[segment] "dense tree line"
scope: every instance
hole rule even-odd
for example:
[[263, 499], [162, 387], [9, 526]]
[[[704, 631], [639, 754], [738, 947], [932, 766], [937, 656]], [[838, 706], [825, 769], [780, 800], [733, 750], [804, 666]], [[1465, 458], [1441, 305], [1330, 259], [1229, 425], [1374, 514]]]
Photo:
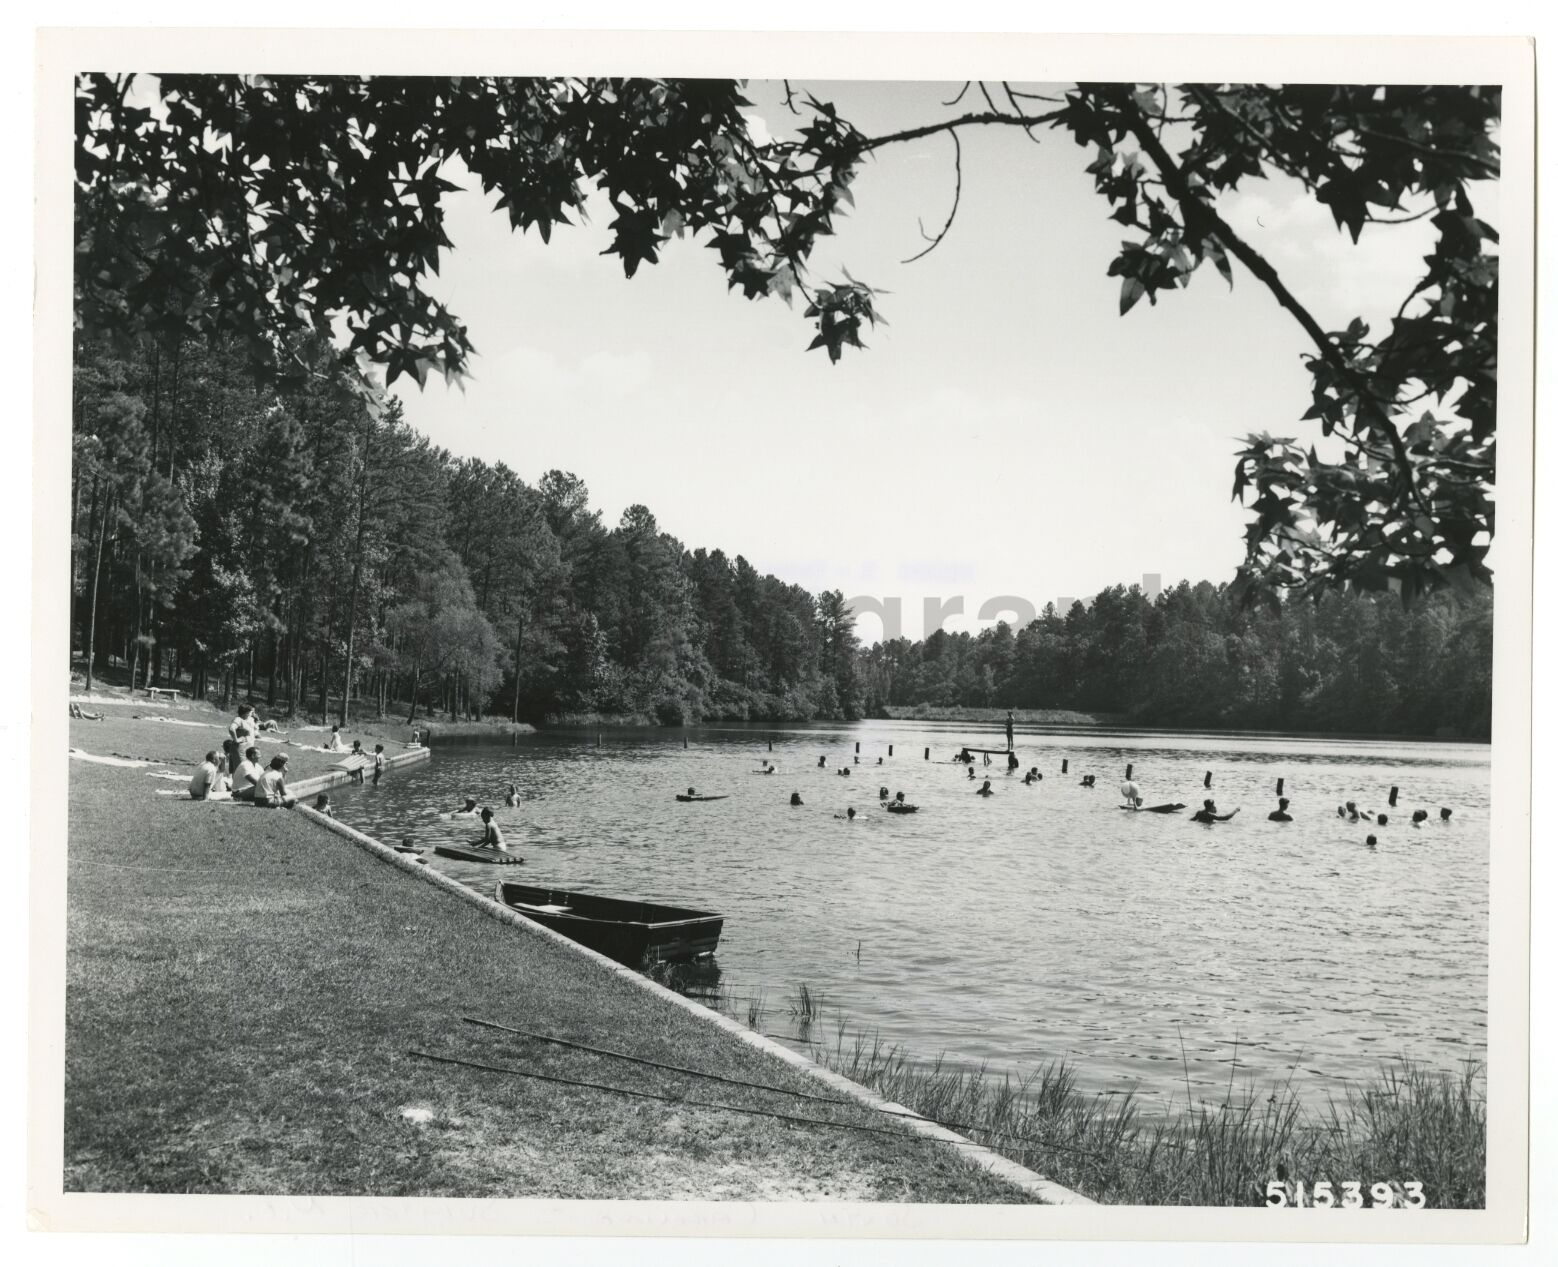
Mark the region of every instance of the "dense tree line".
[[322, 343], [301, 343], [292, 354], [313, 371], [294, 383], [256, 377], [242, 349], [183, 337], [146, 335], [125, 344], [83, 336], [76, 350], [71, 578], [73, 644], [88, 683], [112, 663], [135, 684], [181, 682], [197, 696], [261, 698], [271, 707], [346, 717], [351, 709], [436, 708], [456, 716], [500, 715], [527, 720], [581, 713], [643, 715], [667, 724], [712, 717], [794, 720], [858, 717], [854, 622], [839, 592], [814, 595], [716, 551], [688, 551], [639, 504], [607, 527], [576, 476], [552, 470], [531, 486], [504, 465], [453, 457], [409, 428], [395, 399], [364, 394]]
[[1278, 607], [1243, 603], [1233, 586], [1178, 584], [1151, 601], [1137, 586], [1105, 589], [1088, 605], [1077, 602], [1064, 614], [1047, 605], [1043, 615], [1015, 633], [1005, 621], [976, 635], [937, 631], [921, 642], [893, 639], [862, 651], [860, 679], [870, 714], [916, 706], [1062, 708], [1109, 714], [1143, 725], [1159, 725], [1488, 737], [1492, 718], [1492, 588], [1442, 594], [1408, 605], [1392, 595], [1328, 591], [1316, 601], [1290, 601]]

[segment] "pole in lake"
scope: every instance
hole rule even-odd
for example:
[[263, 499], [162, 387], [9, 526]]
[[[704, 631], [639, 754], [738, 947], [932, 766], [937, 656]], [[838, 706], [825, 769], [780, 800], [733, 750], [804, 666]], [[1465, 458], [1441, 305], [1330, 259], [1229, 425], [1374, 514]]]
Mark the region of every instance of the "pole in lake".
[[1205, 775], [1203, 787], [1210, 790], [1212, 783], [1212, 773], [1209, 769]]
[[860, 745], [859, 741], [856, 741], [854, 747], [856, 756], [858, 756], [860, 751]]
[[924, 759], [928, 761], [930, 758], [930, 748], [926, 747], [924, 750]]
[[1399, 790], [1398, 786], [1392, 786], [1390, 790], [1388, 801], [1390, 808], [1396, 808]]
[[1279, 797], [1283, 795], [1285, 779], [1283, 777], [1279, 777], [1276, 784], [1276, 795]]
[[1063, 759], [1061, 773], [1066, 775], [1069, 771], [1069, 759]]
[[891, 743], [888, 747], [888, 756], [893, 757], [894, 747]]
[[1130, 781], [1132, 777], [1133, 765], [1132, 763], [1128, 763], [1125, 772], [1125, 777], [1126, 781]]

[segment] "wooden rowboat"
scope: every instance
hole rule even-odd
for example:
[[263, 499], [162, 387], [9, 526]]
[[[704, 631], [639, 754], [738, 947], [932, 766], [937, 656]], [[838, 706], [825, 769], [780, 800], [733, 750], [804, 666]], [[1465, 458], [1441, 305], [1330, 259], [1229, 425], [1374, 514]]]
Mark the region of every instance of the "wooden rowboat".
[[479, 863], [515, 865], [524, 861], [521, 857], [496, 849], [465, 845], [457, 843], [439, 843], [434, 846], [434, 853], [444, 856]]
[[714, 913], [627, 899], [619, 899], [503, 881], [497, 885], [498, 900], [516, 912], [632, 968], [654, 961], [676, 962], [713, 955], [723, 926], [723, 916]]

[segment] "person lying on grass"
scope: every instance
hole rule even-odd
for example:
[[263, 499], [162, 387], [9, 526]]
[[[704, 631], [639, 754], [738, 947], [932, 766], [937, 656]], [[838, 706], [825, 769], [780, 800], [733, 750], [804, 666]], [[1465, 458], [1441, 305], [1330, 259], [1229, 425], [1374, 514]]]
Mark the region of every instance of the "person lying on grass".
[[90, 720], [102, 720], [105, 715], [99, 712], [96, 713], [83, 710], [79, 704], [72, 703], [70, 706], [70, 716], [75, 719]]
[[264, 767], [260, 764], [260, 754], [257, 747], [249, 747], [244, 755], [244, 759], [234, 773], [232, 784], [233, 798], [237, 800], [252, 801], [264, 771]]
[[269, 766], [261, 776], [253, 796], [253, 804], [258, 807], [291, 808], [296, 800], [287, 793], [285, 782], [285, 769], [288, 759], [286, 754], [278, 754], [271, 759]]

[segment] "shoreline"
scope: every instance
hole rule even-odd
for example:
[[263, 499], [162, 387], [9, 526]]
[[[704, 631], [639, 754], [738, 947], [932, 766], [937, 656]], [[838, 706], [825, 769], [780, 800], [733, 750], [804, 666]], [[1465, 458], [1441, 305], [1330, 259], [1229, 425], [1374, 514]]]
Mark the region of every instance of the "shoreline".
[[[1036, 1189], [1011, 1182], [1022, 1167], [994, 1156], [995, 1174], [955, 1147], [884, 1119], [869, 1091], [819, 1101], [817, 1074], [740, 1036], [708, 1009], [655, 996], [660, 987], [506, 920], [502, 907], [382, 846], [362, 847], [343, 823], [321, 832], [311, 813], [158, 796], [146, 768], [71, 762], [69, 797], [64, 1186], [67, 1192], [153, 1192], [976, 1203], [1043, 1202]], [[475, 1030], [463, 1017], [486, 1018], [735, 1080], [719, 1083]], [[212, 741], [197, 730], [123, 719], [140, 733], [132, 747], [180, 745], [191, 763]]]

